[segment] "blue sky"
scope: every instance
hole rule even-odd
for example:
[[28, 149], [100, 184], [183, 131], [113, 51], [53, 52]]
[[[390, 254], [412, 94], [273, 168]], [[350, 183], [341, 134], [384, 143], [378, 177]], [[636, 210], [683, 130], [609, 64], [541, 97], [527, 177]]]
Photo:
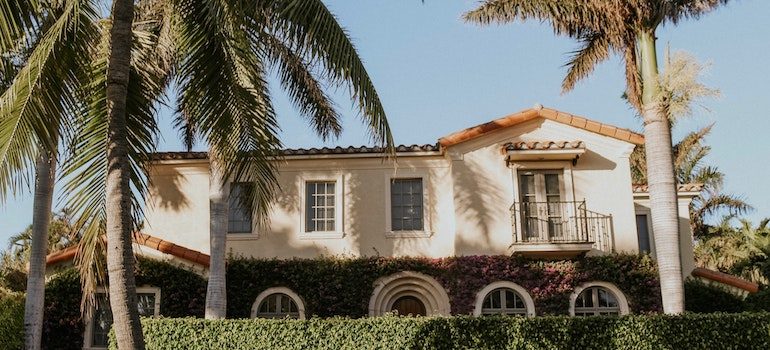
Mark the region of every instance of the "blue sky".
[[[564, 96], [560, 93], [560, 85], [568, 53], [576, 47], [574, 41], [554, 36], [549, 27], [536, 23], [483, 27], [462, 23], [461, 13], [474, 7], [476, 1], [401, 0], [395, 1], [360, 0], [326, 0], [329, 6], [352, 36], [383, 101], [397, 143], [434, 143], [443, 135], [526, 108], [538, 103], [615, 125], [640, 130], [639, 121], [620, 97], [624, 88], [623, 66], [617, 58], [600, 65], [593, 75]], [[770, 2], [757, 0], [736, 1], [697, 21], [687, 21], [676, 27], [664, 27], [658, 33], [660, 49], [669, 44], [671, 49], [688, 51], [699, 59], [712, 63], [704, 82], [721, 91], [722, 97], [704, 102], [707, 109], [678, 124], [676, 136], [714, 122], [715, 127], [708, 141], [713, 147], [709, 162], [727, 174], [725, 191], [742, 196], [757, 208], [747, 216], [755, 221], [770, 215], [770, 187], [766, 178], [770, 171], [770, 139], [766, 136], [770, 126], [770, 96], [767, 85], [770, 80], [770, 28], [766, 16], [770, 11]], [[274, 95], [286, 147], [301, 147], [370, 144], [368, 138], [343, 88], [333, 95], [345, 117], [345, 131], [339, 139], [323, 143], [297, 114], [275, 83]], [[0, 210], [0, 245], [4, 245], [10, 235], [20, 231], [31, 223], [31, 196], [27, 194], [5, 202]], [[158, 150], [182, 150], [181, 144], [170, 122], [172, 109], [162, 109], [159, 114], [163, 134]]]

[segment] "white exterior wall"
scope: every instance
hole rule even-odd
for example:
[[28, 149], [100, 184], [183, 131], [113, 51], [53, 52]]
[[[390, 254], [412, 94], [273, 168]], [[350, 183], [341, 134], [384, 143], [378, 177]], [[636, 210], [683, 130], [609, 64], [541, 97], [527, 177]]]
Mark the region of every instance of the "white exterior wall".
[[[519, 197], [515, 177], [517, 169], [564, 169], [564, 201], [586, 201], [588, 210], [613, 216], [614, 250], [620, 252], [638, 252], [634, 202], [628, 157], [633, 148], [632, 144], [546, 119], [537, 119], [482, 136], [448, 148], [443, 155], [399, 156], [397, 165], [377, 156], [353, 155], [290, 157], [280, 167], [279, 179], [281, 190], [270, 214], [270, 228], [250, 234], [232, 234], [228, 236], [228, 252], [238, 256], [277, 258], [331, 256], [413, 256], [436, 257], [479, 254], [509, 254], [513, 252], [514, 235], [510, 207]], [[145, 233], [206, 253], [209, 253], [208, 176], [207, 160], [165, 161], [152, 167], [151, 186], [147, 200]], [[388, 233], [389, 181], [393, 177], [422, 177], [426, 194], [425, 235], [392, 238]], [[303, 206], [304, 181], [334, 179], [341, 181], [342, 234], [320, 237], [303, 233], [304, 210]], [[518, 162], [508, 165], [502, 147], [506, 142], [535, 141], [583, 141], [587, 150], [575, 164], [568, 160]], [[683, 257], [692, 261], [692, 243], [683, 239]], [[688, 220], [682, 225], [689, 232]]]

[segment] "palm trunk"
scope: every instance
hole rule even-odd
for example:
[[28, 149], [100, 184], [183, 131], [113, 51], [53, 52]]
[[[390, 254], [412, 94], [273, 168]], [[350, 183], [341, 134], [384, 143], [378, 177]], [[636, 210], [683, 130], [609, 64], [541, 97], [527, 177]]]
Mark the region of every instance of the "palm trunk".
[[223, 179], [223, 175], [218, 163], [213, 160], [213, 152], [210, 152], [210, 183], [209, 187], [210, 221], [210, 264], [206, 300], [205, 319], [222, 319], [226, 317], [226, 240], [228, 221], [228, 209], [229, 201], [226, 181]]
[[646, 155], [651, 214], [655, 243], [655, 250], [659, 271], [664, 312], [668, 314], [678, 314], [684, 312], [684, 293], [680, 254], [678, 215], [676, 184], [673, 162], [673, 151], [670, 126], [666, 112], [660, 106], [658, 96], [660, 89], [658, 81], [658, 73], [654, 31], [647, 31], [639, 34], [638, 47], [641, 65], [641, 76], [643, 84], [642, 97]]
[[128, 136], [126, 107], [127, 91], [129, 79], [132, 38], [132, 25], [134, 14], [134, 5], [132, 0], [114, 0], [112, 10], [112, 26], [110, 30], [110, 52], [108, 65], [106, 90], [108, 110], [108, 130], [106, 196], [107, 264], [109, 284], [109, 297], [118, 349], [144, 349], [145, 347], [138, 311], [134, 271], [134, 257], [132, 247], [132, 235], [131, 192], [129, 182]]
[[26, 291], [24, 322], [25, 349], [41, 349], [45, 282], [46, 256], [47, 252], [52, 203], [53, 185], [55, 181], [55, 174], [56, 160], [55, 156], [49, 156], [48, 152], [43, 152], [36, 164], [36, 177], [33, 210], [33, 221], [31, 239], [31, 246]]

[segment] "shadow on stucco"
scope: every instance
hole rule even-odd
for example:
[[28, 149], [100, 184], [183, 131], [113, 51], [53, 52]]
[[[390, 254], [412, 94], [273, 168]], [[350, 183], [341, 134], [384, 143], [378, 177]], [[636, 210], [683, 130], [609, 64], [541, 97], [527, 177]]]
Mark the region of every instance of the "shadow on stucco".
[[[150, 198], [157, 198], [157, 206], [163, 209], [170, 209], [178, 212], [189, 207], [189, 201], [186, 195], [182, 192], [184, 177], [176, 168], [171, 168], [167, 171], [164, 171], [162, 175], [157, 174], [149, 177], [151, 179], [155, 177], [160, 177], [164, 178], [164, 181], [158, 182], [159, 181], [151, 182], [149, 185]], [[159, 183], [163, 183], [163, 186], [158, 186]]]

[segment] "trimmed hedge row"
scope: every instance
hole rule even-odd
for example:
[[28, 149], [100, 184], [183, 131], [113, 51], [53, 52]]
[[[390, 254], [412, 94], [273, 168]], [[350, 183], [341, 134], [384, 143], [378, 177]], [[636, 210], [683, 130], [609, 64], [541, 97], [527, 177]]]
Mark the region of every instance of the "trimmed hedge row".
[[[426, 318], [386, 317], [355, 319], [340, 318], [300, 320], [227, 320], [211, 321], [191, 318], [179, 319], [142, 319], [147, 350], [184, 349], [188, 350], [207, 349], [232, 349], [236, 350], [269, 349], [537, 349], [770, 349], [770, 313], [753, 314], [722, 314], [667, 316], [662, 315], [640, 316], [572, 318], [563, 316], [527, 318], [507, 317], [478, 317]], [[116, 349], [113, 333], [109, 349]]]
[[0, 349], [21, 349], [24, 344], [24, 321], [25, 303], [24, 294], [11, 292], [0, 289]]
[[572, 260], [547, 261], [528, 259], [518, 256], [469, 256], [434, 259], [369, 257], [344, 259], [332, 258], [280, 260], [276, 259], [232, 259], [228, 262], [227, 277], [228, 318], [247, 318], [258, 294], [270, 287], [282, 286], [290, 288], [304, 299], [307, 314], [325, 317], [339, 316], [358, 317], [368, 316], [368, 305], [376, 279], [403, 271], [415, 271], [434, 277], [449, 294], [452, 315], [472, 314], [477, 292], [494, 281], [513, 281], [527, 290], [533, 298], [537, 315], [563, 315], [569, 313], [569, 296], [580, 283], [597, 280], [611, 282], [623, 291], [634, 314], [661, 311], [660, 291], [656, 267], [652, 259], [646, 255], [614, 254], [600, 257], [584, 257]]

